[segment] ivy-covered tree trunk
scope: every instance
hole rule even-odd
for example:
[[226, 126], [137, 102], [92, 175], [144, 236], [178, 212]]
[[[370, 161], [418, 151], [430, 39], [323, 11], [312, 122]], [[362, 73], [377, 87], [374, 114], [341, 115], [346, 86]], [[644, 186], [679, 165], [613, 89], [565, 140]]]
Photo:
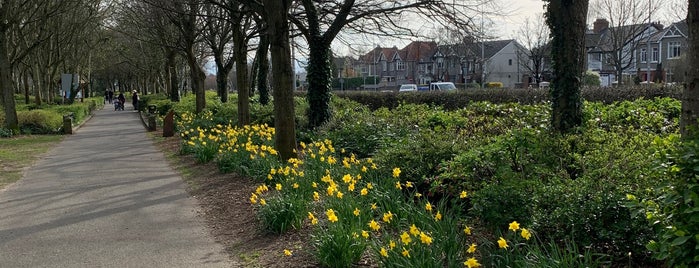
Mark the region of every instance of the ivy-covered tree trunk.
[[306, 38], [309, 45], [309, 64], [307, 68], [307, 74], [308, 90], [307, 97], [309, 104], [308, 116], [309, 122], [309, 127], [314, 128], [321, 125], [330, 119], [331, 113], [329, 104], [331, 96], [330, 95], [332, 74], [330, 60], [331, 53], [330, 48], [330, 42], [327, 41], [327, 36], [334, 37], [335, 33], [328, 31], [325, 35], [321, 34], [320, 25], [320, 15], [312, 1], [304, 0], [303, 2], [307, 17], [308, 23], [308, 31]]
[[256, 57], [258, 59], [258, 63], [256, 73], [256, 85], [259, 96], [259, 100], [262, 105], [268, 105], [270, 100], [269, 95], [268, 84], [269, 62], [268, 58], [269, 44], [269, 38], [266, 36], [261, 36]]
[[330, 104], [331, 90], [331, 81], [332, 77], [330, 59], [331, 54], [329, 44], [325, 44], [320, 36], [309, 42], [309, 64], [307, 68], [307, 74], [308, 90], [307, 97], [309, 104], [308, 116], [309, 122], [309, 126], [312, 128], [320, 126], [331, 118]]
[[291, 0], [264, 0], [263, 2], [267, 13], [265, 17], [270, 44], [270, 51], [272, 62], [273, 81], [271, 85], [273, 90], [274, 104], [275, 147], [282, 161], [297, 157], [295, 152], [296, 144], [295, 120], [293, 88], [293, 71], [291, 63], [291, 50], [289, 44], [289, 26], [287, 17], [291, 4]]
[[552, 127], [562, 133], [567, 133], [582, 124], [582, 104], [580, 90], [582, 74], [585, 70], [585, 35], [588, 6], [589, 0], [548, 0], [547, 8], [545, 16], [552, 35], [551, 52], [554, 77], [552, 83], [550, 92], [552, 100]]
[[687, 84], [682, 97], [682, 111], [680, 123], [681, 134], [684, 139], [691, 139], [699, 137], [699, 89], [696, 87], [699, 86], [699, 2], [693, 0], [689, 0], [688, 7], [687, 22], [689, 30], [689, 45], [687, 61], [689, 63]]

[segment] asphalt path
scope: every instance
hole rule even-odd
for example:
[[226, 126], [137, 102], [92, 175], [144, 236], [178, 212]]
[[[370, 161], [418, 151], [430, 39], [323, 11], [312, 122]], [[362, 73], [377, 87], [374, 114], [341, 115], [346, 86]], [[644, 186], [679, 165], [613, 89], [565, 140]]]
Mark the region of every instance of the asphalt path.
[[232, 267], [222, 245], [213, 240], [199, 215], [197, 200], [187, 195], [182, 178], [169, 167], [162, 153], [155, 148], [136, 112], [127, 104], [125, 111], [114, 111], [113, 106], [107, 105], [78, 129], [26, 170], [22, 179], [0, 192], [0, 267]]

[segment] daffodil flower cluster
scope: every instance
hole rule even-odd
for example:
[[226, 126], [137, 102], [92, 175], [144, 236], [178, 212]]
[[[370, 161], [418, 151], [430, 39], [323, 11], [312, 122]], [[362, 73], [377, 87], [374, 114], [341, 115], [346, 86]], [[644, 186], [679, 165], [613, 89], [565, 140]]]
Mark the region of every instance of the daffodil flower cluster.
[[[444, 215], [445, 208], [444, 204], [433, 204], [415, 191], [415, 185], [409, 180], [401, 178], [401, 168], [394, 168], [387, 174], [382, 173], [372, 159], [360, 159], [353, 155], [334, 148], [332, 141], [328, 140], [299, 144], [297, 157], [281, 163], [273, 146], [274, 129], [266, 125], [253, 125], [240, 128], [229, 125], [217, 125], [209, 127], [195, 126], [196, 121], [201, 119], [184, 113], [178, 126], [181, 130], [185, 151], [194, 153], [201, 162], [215, 160], [221, 171], [227, 172], [231, 171], [250, 176], [262, 182], [250, 195], [249, 200], [268, 230], [280, 233], [306, 225], [313, 229], [313, 247], [320, 259], [347, 264], [355, 263], [371, 246], [379, 261], [413, 267], [442, 265], [447, 252], [456, 253], [466, 267], [480, 267], [476, 257], [476, 243], [464, 243], [471, 238], [471, 229], [467, 227], [461, 229], [459, 220], [450, 215]], [[528, 230], [511, 225], [526, 240], [531, 235]], [[406, 198], [405, 193], [413, 191], [416, 199]], [[291, 257], [292, 252], [286, 249], [282, 254]], [[467, 198], [467, 192], [462, 192], [458, 198]], [[325, 263], [321, 265], [332, 266], [334, 263]]]

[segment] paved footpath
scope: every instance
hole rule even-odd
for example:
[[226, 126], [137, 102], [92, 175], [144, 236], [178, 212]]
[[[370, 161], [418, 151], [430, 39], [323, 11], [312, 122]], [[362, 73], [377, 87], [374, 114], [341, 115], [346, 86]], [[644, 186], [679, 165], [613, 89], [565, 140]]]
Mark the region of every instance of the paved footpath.
[[222, 245], [214, 242], [198, 213], [197, 201], [186, 193], [183, 181], [168, 165], [162, 153], [155, 148], [137, 114], [128, 104], [125, 111], [114, 111], [112, 105], [106, 105], [73, 134], [67, 137], [26, 172], [21, 180], [0, 192], [0, 267], [232, 267]]

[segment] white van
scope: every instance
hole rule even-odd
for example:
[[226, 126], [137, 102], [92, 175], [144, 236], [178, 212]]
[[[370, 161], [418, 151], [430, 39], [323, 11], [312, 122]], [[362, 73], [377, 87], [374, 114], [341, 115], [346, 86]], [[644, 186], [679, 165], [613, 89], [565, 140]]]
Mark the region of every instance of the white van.
[[418, 88], [416, 84], [404, 84], [399, 88], [399, 92], [403, 92], [416, 91], [418, 90]]
[[456, 90], [454, 83], [450, 82], [433, 82], [435, 83], [430, 83], [430, 91], [436, 90], [437, 91], [447, 91]]

